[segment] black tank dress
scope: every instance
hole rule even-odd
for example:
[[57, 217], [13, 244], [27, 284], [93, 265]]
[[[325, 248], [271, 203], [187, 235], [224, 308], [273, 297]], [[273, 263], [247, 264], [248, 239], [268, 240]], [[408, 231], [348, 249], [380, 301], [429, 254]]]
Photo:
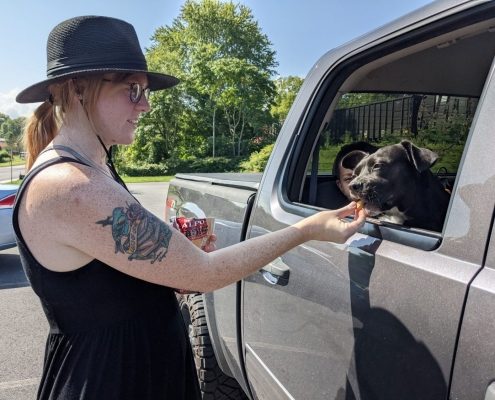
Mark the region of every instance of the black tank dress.
[[143, 281], [124, 274], [96, 259], [72, 272], [54, 272], [43, 267], [33, 256], [19, 229], [18, 218], [18, 207], [27, 183], [43, 168], [60, 162], [80, 162], [65, 156], [48, 161], [29, 172], [19, 190], [13, 220], [22, 265], [33, 289], [39, 297], [50, 327], [46, 347], [43, 372], [37, 398], [53, 400], [92, 399], [104, 399], [195, 400], [201, 397], [190, 345], [174, 293], [172, 289]]

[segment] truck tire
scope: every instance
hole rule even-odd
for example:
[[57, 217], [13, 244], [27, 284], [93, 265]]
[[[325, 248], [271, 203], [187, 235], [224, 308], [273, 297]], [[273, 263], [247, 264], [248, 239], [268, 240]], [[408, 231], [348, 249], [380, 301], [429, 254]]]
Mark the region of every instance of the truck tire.
[[200, 294], [187, 294], [183, 295], [178, 295], [179, 304], [189, 336], [195, 361], [196, 368], [203, 400], [248, 400], [241, 387], [235, 379], [224, 374], [217, 363], [211, 342], [207, 325], [202, 295]]

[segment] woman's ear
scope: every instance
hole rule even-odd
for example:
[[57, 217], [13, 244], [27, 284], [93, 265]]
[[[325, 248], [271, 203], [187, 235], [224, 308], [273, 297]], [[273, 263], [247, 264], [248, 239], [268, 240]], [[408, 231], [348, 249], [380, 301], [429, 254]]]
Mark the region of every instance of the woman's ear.
[[82, 102], [83, 98], [84, 87], [81, 87], [80, 83], [78, 82], [77, 78], [72, 78], [71, 80], [72, 86], [73, 84], [74, 91], [79, 101]]

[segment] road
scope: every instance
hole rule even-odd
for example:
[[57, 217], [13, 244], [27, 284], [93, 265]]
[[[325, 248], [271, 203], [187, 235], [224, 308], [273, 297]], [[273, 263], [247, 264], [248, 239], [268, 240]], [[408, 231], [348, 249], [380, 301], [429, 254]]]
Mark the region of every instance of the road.
[[[38, 299], [30, 287], [21, 267], [17, 248], [0, 251], [0, 317], [0, 400], [23, 400], [35, 398], [42, 367], [44, 348], [48, 327]], [[169, 183], [128, 184], [130, 191], [141, 203], [144, 207], [163, 220], [164, 202]]]
[[12, 169], [12, 175], [11, 174], [11, 168], [10, 166], [6, 167], [0, 167], [0, 182], [9, 181], [11, 180], [11, 175], [13, 180], [15, 180], [19, 179], [19, 175], [25, 173], [25, 168], [22, 164], [21, 166], [13, 166]]

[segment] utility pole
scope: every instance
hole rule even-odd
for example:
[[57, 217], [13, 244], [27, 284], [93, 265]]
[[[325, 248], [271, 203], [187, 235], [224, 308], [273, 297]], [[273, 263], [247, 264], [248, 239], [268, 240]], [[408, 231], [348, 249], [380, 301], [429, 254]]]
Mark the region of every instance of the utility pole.
[[12, 146], [10, 146], [10, 160], [11, 174], [11, 178], [10, 180], [12, 184], [13, 181], [13, 153]]

